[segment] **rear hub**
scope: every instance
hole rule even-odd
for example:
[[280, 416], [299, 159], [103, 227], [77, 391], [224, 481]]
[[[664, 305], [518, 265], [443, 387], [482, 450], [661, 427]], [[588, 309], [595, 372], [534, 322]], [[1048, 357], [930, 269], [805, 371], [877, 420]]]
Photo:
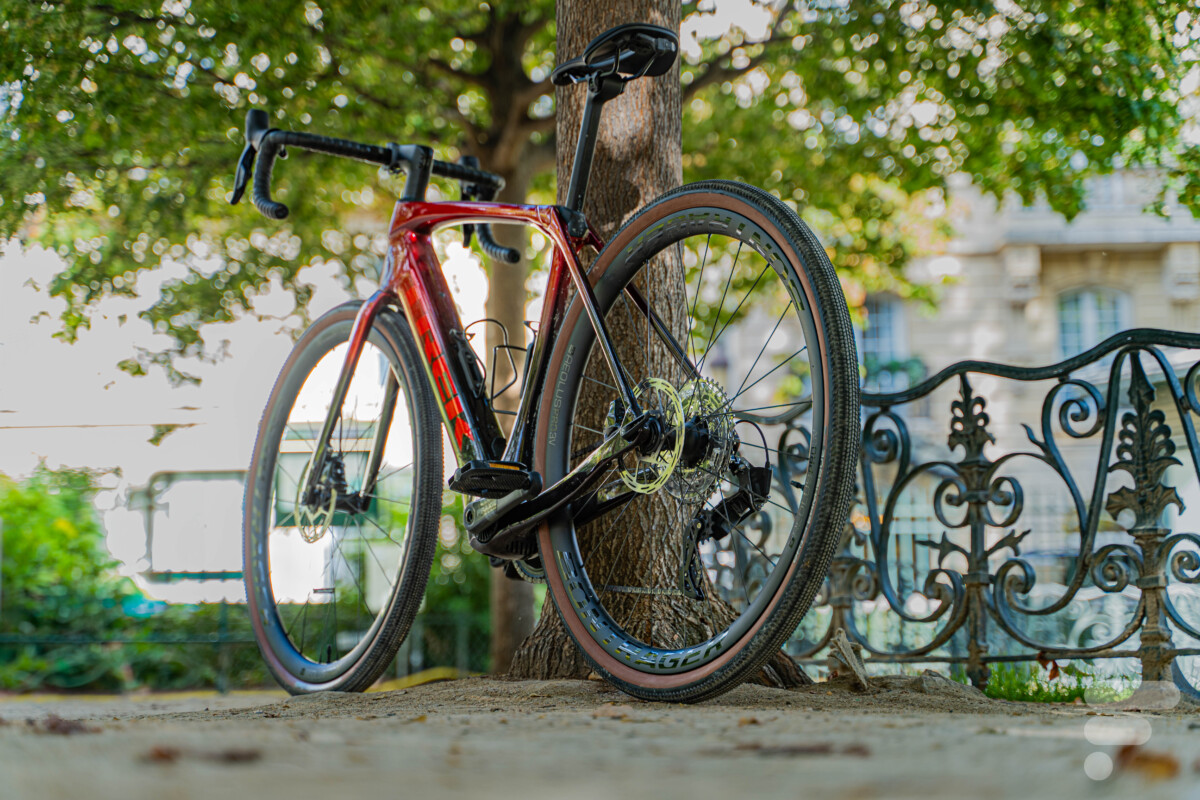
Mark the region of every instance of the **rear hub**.
[[679, 393], [680, 401], [687, 421], [683, 427], [683, 440], [678, 467], [666, 484], [666, 490], [675, 497], [690, 502], [702, 502], [708, 499], [716, 483], [726, 470], [739, 442], [734, 429], [735, 419], [730, 409], [727, 395], [715, 380], [699, 378], [685, 384]]

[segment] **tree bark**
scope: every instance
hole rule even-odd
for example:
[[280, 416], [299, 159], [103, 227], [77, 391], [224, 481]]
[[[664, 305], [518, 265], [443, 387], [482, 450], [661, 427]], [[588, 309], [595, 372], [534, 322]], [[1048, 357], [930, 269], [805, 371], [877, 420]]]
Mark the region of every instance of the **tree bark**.
[[[584, 211], [604, 239], [610, 238], [636, 210], [664, 192], [679, 186], [682, 180], [681, 101], [678, 65], [662, 77], [636, 80], [627, 85], [623, 94], [605, 105], [600, 125]], [[601, 4], [570, 0], [558, 0], [556, 8], [557, 49], [559, 62], [581, 54], [591, 38], [613, 26], [632, 21], [648, 22], [679, 31], [681, 6], [669, 0], [622, 0]], [[518, 677], [543, 679], [586, 676], [591, 670], [565, 630], [556, 611], [547, 603], [535, 630], [516, 653], [511, 674]], [[583, 86], [561, 87], [556, 92], [558, 201], [565, 202], [586, 94]], [[616, 318], [612, 330], [615, 339], [639, 337], [635, 330], [623, 330], [623, 318]], [[603, 416], [603, 409], [590, 409], [591, 413]]]
[[[500, 202], [525, 203], [533, 176], [551, 166], [550, 147], [531, 142], [532, 129], [527, 120], [528, 105], [541, 94], [542, 84], [531, 83], [522, 66], [523, 40], [537, 28], [524, 24], [517, 13], [495, 20], [486, 37], [493, 62], [487, 83], [493, 116], [493, 127], [468, 138], [467, 149], [479, 158], [484, 168], [502, 175], [506, 185], [497, 198]], [[523, 259], [516, 264], [489, 262], [489, 290], [485, 308], [485, 316], [497, 320], [507, 333], [509, 343], [521, 348], [527, 344], [528, 332], [524, 325], [528, 266], [524, 258], [528, 242], [528, 230], [522, 226], [497, 225], [492, 228], [498, 243], [521, 251]], [[492, 570], [489, 596], [491, 621], [490, 648], [492, 673], [507, 674], [515, 651], [534, 627], [532, 585], [506, 578], [500, 570]], [[511, 349], [512, 367], [503, 351], [497, 354], [495, 374], [489, 376], [489, 386], [502, 387], [523, 372], [524, 352]], [[493, 348], [504, 343], [504, 333], [493, 323], [486, 325], [486, 368], [491, 372]], [[521, 387], [518, 381], [495, 400], [495, 408], [504, 411], [516, 411]], [[503, 414], [498, 418], [505, 434], [510, 433], [512, 417]]]
[[[638, 209], [682, 182], [681, 91], [678, 66], [663, 77], [631, 81], [622, 95], [604, 106], [584, 211], [606, 240]], [[589, 573], [606, 575], [605, 584], [675, 586], [682, 557], [682, 538], [672, 546], [660, 535], [628, 538], [606, 535], [603, 518], [579, 531], [580, 548]], [[692, 600], [659, 600], [656, 607], [647, 608], [647, 595], [611, 593], [605, 601], [606, 609], [620, 625], [650, 644], [677, 647], [706, 638], [730, 623], [737, 612], [720, 602], [698, 607]], [[581, 54], [589, 40], [609, 27], [629, 21], [644, 21], [679, 30], [680, 5], [668, 0], [624, 0], [603, 4], [563, 0], [557, 2], [558, 61]], [[547, 603], [535, 630], [516, 653], [510, 675], [540, 679], [586, 677], [591, 670], [566, 631], [557, 612]], [[664, 349], [642, 348], [648, 340], [644, 323], [614, 309], [606, 319], [621, 360], [636, 380], [649, 376], [664, 377], [678, 388], [685, 378]], [[687, 310], [679, 263], [664, 253], [634, 281], [681, 340], [687, 335]], [[565, 201], [586, 91], [582, 87], [567, 87], [557, 90], [557, 170], [559, 203]], [[632, 501], [623, 522], [631, 529], [646, 532], [683, 529], [682, 514], [690, 520], [691, 512], [656, 503], [654, 494]], [[796, 686], [809, 681], [790, 658], [782, 652], [760, 672], [756, 682], [783, 687]], [[581, 398], [576, 413], [590, 417], [593, 428], [602, 430], [608, 399], [597, 402], [594, 396]], [[602, 357], [593, 355], [586, 370], [598, 380], [611, 380]]]

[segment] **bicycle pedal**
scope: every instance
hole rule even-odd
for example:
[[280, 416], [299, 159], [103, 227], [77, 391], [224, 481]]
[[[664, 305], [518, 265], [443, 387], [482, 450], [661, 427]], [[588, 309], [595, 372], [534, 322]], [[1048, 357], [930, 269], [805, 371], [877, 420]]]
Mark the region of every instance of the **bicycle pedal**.
[[498, 499], [516, 491], [528, 490], [533, 486], [535, 475], [518, 462], [476, 460], [469, 462], [457, 470], [449, 481], [449, 487], [454, 491], [478, 497]]

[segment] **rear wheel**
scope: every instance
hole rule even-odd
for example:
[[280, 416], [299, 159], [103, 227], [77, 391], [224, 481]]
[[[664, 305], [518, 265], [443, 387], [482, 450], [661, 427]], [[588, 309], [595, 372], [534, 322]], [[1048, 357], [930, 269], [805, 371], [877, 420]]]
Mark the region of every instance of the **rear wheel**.
[[[829, 260], [813, 235], [787, 206], [758, 189], [728, 182], [705, 182], [668, 193], [635, 216], [603, 251], [590, 273], [600, 307], [642, 408], [655, 414], [663, 434], [653, 447], [612, 467], [595, 496], [541, 528], [539, 541], [551, 593], [569, 631], [598, 672], [630, 694], [650, 699], [697, 701], [730, 689], [762, 667], [795, 629], [822, 583], [849, 509], [858, 447], [858, 378], [853, 337], [843, 294]], [[592, 328], [577, 301], [570, 308], [548, 372], [550, 384], [539, 422], [543, 473], [551, 485], [590, 454], [626, 413]]]
[[316, 446], [343, 363], [359, 303], [348, 303], [324, 315], [305, 332], [280, 373], [263, 416], [248, 477], [244, 507], [244, 576], [256, 640], [273, 675], [292, 694], [322, 690], [359, 691], [371, 686], [394, 657], [420, 605], [434, 553], [441, 496], [441, 444], [438, 414], [424, 377], [413, 337], [403, 317], [385, 308], [376, 319], [357, 365], [329, 445], [329, 455], [314, 492], [304, 493]]

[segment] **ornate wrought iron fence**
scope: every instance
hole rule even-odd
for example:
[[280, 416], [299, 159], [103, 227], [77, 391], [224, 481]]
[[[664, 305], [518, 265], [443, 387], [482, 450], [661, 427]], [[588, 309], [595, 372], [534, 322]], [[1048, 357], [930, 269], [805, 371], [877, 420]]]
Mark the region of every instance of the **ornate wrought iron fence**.
[[[863, 647], [869, 663], [960, 663], [976, 686], [986, 684], [992, 663], [1054, 659], [1137, 659], [1143, 680], [1173, 681], [1194, 697], [1200, 647], [1200, 539], [1185, 513], [1184, 494], [1200, 509], [1200, 453], [1195, 419], [1200, 413], [1200, 335], [1139, 328], [1119, 334], [1083, 354], [1048, 367], [1025, 368], [978, 361], [960, 362], [903, 391], [863, 395], [864, 416], [858, 500], [822, 595], [790, 645], [797, 658], [814, 660], [839, 627]], [[779, 440], [777, 470], [802, 472], [807, 431], [799, 414]], [[1037, 419], [1023, 421], [1021, 438], [1003, 412], [993, 424], [987, 394], [1011, 407], [1021, 405], [1040, 381], [1044, 386]], [[934, 408], [949, 399], [947, 448], [937, 446], [931, 417], [913, 410]], [[1042, 500], [1042, 509], [1029, 507], [1030, 486]], [[1062, 500], [1048, 511], [1043, 498], [1056, 492]]]

